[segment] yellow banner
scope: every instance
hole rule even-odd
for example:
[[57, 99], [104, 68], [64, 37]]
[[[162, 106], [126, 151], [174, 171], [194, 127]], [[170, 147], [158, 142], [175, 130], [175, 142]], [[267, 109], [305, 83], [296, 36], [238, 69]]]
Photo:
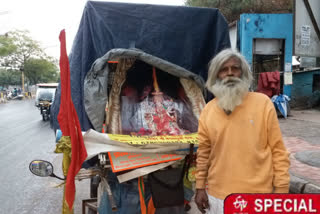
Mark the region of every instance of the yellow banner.
[[197, 133], [191, 133], [193, 134], [181, 135], [176, 135], [172, 136], [168, 135], [158, 136], [134, 136], [128, 135], [112, 134], [108, 134], [109, 138], [112, 140], [121, 142], [135, 145], [150, 144], [172, 143], [177, 143], [194, 144], [198, 144], [198, 137]]

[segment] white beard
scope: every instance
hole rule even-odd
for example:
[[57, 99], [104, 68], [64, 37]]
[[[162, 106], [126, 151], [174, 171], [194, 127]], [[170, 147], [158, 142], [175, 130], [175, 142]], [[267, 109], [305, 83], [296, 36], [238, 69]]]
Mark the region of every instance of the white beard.
[[249, 84], [245, 81], [239, 78], [233, 77], [226, 77], [226, 78], [222, 80], [218, 79], [214, 85], [212, 86], [210, 91], [217, 97], [218, 101], [218, 106], [227, 112], [232, 112], [235, 108], [237, 106], [241, 104], [245, 95], [248, 93], [249, 89]]

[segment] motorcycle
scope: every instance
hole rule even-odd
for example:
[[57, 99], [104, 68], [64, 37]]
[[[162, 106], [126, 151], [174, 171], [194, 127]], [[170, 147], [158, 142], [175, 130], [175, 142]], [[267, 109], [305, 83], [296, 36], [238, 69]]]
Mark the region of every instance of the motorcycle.
[[12, 93], [10, 90], [7, 95], [7, 99], [10, 100], [15, 100], [16, 99], [21, 100], [25, 97], [21, 94], [18, 94], [15, 92]]

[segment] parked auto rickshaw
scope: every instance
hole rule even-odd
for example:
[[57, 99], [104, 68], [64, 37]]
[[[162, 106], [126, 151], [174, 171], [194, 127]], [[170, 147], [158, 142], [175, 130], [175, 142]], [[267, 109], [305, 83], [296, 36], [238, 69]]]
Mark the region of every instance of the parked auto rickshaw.
[[35, 105], [40, 111], [43, 121], [47, 121], [50, 117], [50, 112], [51, 106], [54, 100], [55, 95], [58, 84], [59, 83], [40, 83], [42, 84], [37, 84], [36, 95], [35, 101]]

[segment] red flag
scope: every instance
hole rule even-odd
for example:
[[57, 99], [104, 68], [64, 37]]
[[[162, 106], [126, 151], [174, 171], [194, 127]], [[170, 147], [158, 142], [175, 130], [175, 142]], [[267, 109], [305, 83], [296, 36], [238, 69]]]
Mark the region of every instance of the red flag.
[[60, 43], [60, 73], [61, 89], [60, 110], [58, 116], [58, 121], [62, 132], [64, 136], [70, 136], [71, 140], [71, 162], [68, 171], [66, 183], [65, 194], [65, 198], [71, 211], [75, 197], [75, 177], [78, 172], [81, 168], [82, 163], [83, 163], [87, 156], [86, 148], [85, 148], [81, 131], [81, 129], [78, 117], [72, 101], [71, 94], [70, 71], [69, 62], [66, 50], [66, 41], [65, 32], [66, 31], [62, 30], [59, 35]]

